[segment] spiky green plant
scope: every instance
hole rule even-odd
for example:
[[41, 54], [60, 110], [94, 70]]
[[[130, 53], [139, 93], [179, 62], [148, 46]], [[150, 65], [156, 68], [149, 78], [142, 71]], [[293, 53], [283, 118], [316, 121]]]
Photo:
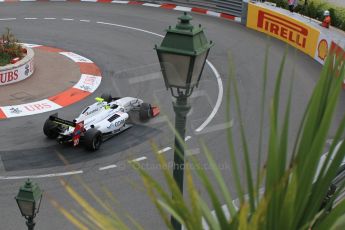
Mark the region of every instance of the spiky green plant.
[[[229, 160], [231, 164], [233, 183], [227, 183], [228, 179], [223, 176], [210, 151], [204, 143], [200, 144], [211, 170], [211, 174], [204, 169], [196, 157], [190, 157], [186, 159], [185, 176], [187, 185], [184, 197], [180, 192], [173, 178], [167, 162], [163, 155], [158, 153], [158, 147], [153, 143], [152, 147], [165, 179], [166, 188], [137, 163], [132, 163], [134, 168], [140, 175], [150, 198], [155, 205], [168, 229], [173, 229], [170, 220], [170, 216], [174, 216], [187, 230], [199, 230], [207, 225], [209, 229], [219, 230], [238, 229], [266, 229], [270, 230], [283, 229], [340, 229], [344, 226], [345, 201], [339, 201], [331, 208], [333, 202], [344, 188], [344, 182], [341, 183], [333, 196], [327, 197], [332, 180], [337, 174], [341, 162], [345, 155], [345, 142], [341, 141], [345, 127], [345, 116], [338, 125], [337, 131], [327, 156], [321, 164], [320, 159], [324, 149], [340, 93], [344, 75], [344, 63], [330, 54], [322, 70], [321, 75], [316, 85], [304, 112], [298, 133], [294, 135], [293, 150], [289, 151], [288, 147], [290, 143], [289, 135], [292, 87], [292, 81], [289, 90], [289, 95], [286, 102], [281, 101], [281, 85], [286, 54], [283, 56], [276, 80], [273, 97], [269, 105], [269, 116], [270, 126], [267, 149], [263, 149], [263, 125], [264, 109], [266, 107], [268, 54], [267, 50], [262, 84], [261, 111], [259, 119], [261, 123], [259, 133], [260, 144], [257, 150], [260, 160], [266, 152], [267, 158], [262, 167], [259, 161], [256, 178], [249, 162], [250, 154], [247, 142], [247, 135], [245, 130], [238, 89], [231, 60], [229, 63], [229, 79], [227, 94], [227, 109], [226, 118], [230, 122], [233, 107], [240, 125], [240, 144], [243, 150], [244, 163], [236, 159], [234, 138], [232, 127], [227, 130], [229, 150]], [[75, 191], [66, 185], [67, 191], [85, 208], [89, 209], [87, 216], [102, 222], [102, 229], [127, 229], [122, 221], [113, 212], [102, 214], [87, 206], [86, 201], [75, 195]], [[70, 213], [63, 209], [62, 213], [78, 227], [87, 222], [80, 221]], [[233, 197], [230, 191], [230, 186], [235, 187], [239, 203], [238, 209], [233, 203]], [[245, 184], [241, 183], [239, 168], [245, 168]], [[230, 218], [225, 215], [222, 208], [223, 203], [228, 207]], [[196, 185], [197, 180], [206, 192], [202, 195]], [[278, 116], [282, 106], [285, 103], [283, 117]], [[263, 194], [260, 194], [260, 188], [264, 188]], [[171, 193], [176, 194], [172, 200]], [[99, 202], [97, 197], [91, 196]], [[181, 144], [185, 142], [180, 138]], [[107, 212], [109, 207], [104, 207]]]
[[[232, 173], [235, 180], [234, 185], [239, 196], [240, 206], [238, 212], [232, 201], [229, 189], [206, 146], [202, 146], [220, 190], [222, 194], [216, 194], [209, 177], [195, 158], [190, 158], [186, 164], [192, 164], [196, 171], [197, 177], [193, 176], [189, 170], [185, 171], [189, 182], [188, 194], [192, 205], [183, 205], [183, 197], [179, 196], [177, 200], [172, 200], [169, 196], [170, 191], [166, 191], [144, 170], [137, 166], [137, 168], [152, 199], [165, 220], [168, 215], [172, 215], [177, 219], [188, 229], [200, 229], [195, 223], [201, 223], [203, 217], [211, 229], [330, 229], [337, 219], [342, 219], [345, 209], [345, 202], [341, 201], [330, 213], [329, 210], [332, 202], [342, 190], [343, 183], [328, 203], [326, 208], [319, 210], [330, 187], [332, 179], [336, 176], [341, 162], [345, 155], [345, 143], [341, 141], [345, 126], [345, 115], [339, 125], [336, 135], [330, 148], [330, 153], [323, 163], [321, 171], [317, 172], [324, 149], [335, 109], [341, 89], [344, 73], [344, 64], [339, 60], [332, 64], [332, 57], [327, 60], [320, 77], [307, 106], [298, 132], [295, 137], [293, 151], [288, 153], [291, 101], [292, 87], [290, 87], [289, 94], [285, 109], [285, 114], [282, 119], [277, 115], [281, 105], [280, 97], [285, 57], [284, 55], [277, 77], [274, 93], [270, 106], [270, 132], [268, 140], [267, 159], [261, 172], [256, 173], [264, 176], [261, 180], [259, 175], [255, 183], [253, 179], [252, 171], [249, 160], [250, 155], [243, 123], [238, 90], [234, 75], [230, 73], [230, 81], [228, 89], [227, 120], [231, 120], [231, 95], [233, 95], [238, 119], [240, 124], [241, 145], [245, 162], [241, 164], [236, 160], [232, 129], [228, 129], [228, 140]], [[208, 197], [211, 201], [210, 207], [205, 204], [205, 197], [199, 196], [196, 189], [193, 185], [194, 180], [200, 180], [208, 193]], [[266, 56], [266, 65], [263, 83], [262, 110], [265, 106], [265, 102], [267, 75], [267, 62], [268, 56]], [[226, 203], [231, 215], [231, 219], [226, 219], [221, 209], [222, 199]], [[245, 168], [246, 176], [246, 187], [240, 183], [239, 167]], [[174, 184], [171, 175], [166, 168], [162, 166], [167, 182]], [[157, 154], [158, 161], [164, 166], [166, 163], [163, 157]], [[259, 187], [264, 187], [264, 194], [260, 196]], [[262, 141], [262, 125], [258, 137]], [[176, 185], [170, 185], [170, 190], [176, 190]], [[210, 216], [211, 210], [215, 210], [215, 217]], [[340, 145], [336, 152], [335, 148], [338, 143]], [[167, 226], [172, 229], [171, 225], [166, 221]], [[338, 68], [341, 69], [339, 78]], [[245, 196], [244, 191], [249, 193]]]
[[5, 33], [3, 33], [0, 39], [0, 66], [3, 66], [9, 64], [12, 59], [17, 57], [22, 58], [24, 54], [23, 52], [23, 48], [21, 46], [18, 42], [19, 42], [11, 31], [10, 28], [6, 28], [6, 29]]

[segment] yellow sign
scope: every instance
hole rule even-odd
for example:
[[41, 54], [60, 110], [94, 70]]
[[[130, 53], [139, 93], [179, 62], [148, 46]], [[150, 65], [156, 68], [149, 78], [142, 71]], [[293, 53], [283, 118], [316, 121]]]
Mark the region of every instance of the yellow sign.
[[288, 16], [257, 5], [256, 4], [248, 3], [247, 27], [254, 29], [267, 34], [283, 41], [291, 45], [313, 57], [317, 48], [318, 39], [320, 32], [316, 29], [305, 24], [295, 19]]

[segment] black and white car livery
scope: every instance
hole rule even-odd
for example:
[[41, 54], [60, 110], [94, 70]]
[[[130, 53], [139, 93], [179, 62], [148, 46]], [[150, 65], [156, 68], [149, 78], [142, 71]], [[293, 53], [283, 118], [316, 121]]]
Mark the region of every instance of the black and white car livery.
[[94, 151], [99, 149], [103, 141], [131, 127], [133, 125], [126, 123], [130, 116], [129, 112], [138, 112], [141, 121], [145, 121], [159, 114], [159, 108], [143, 102], [143, 100], [134, 97], [112, 98], [110, 94], [102, 94], [102, 96], [96, 98], [96, 102], [83, 110], [79, 116], [72, 121], [70, 121], [59, 118], [57, 113], [50, 116], [46, 121], [43, 128], [43, 132], [48, 138], [57, 139], [59, 143], [71, 143], [75, 146], [82, 142], [86, 148]]

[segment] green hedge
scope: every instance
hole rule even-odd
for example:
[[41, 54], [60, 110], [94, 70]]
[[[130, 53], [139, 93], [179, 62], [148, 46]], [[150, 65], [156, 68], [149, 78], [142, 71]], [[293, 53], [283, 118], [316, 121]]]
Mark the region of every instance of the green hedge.
[[12, 59], [11, 56], [6, 53], [4, 53], [0, 52], [0, 66], [4, 66], [10, 63], [11, 59]]
[[[323, 17], [323, 11], [325, 10], [329, 10], [331, 15], [331, 22], [332, 26], [336, 27], [344, 31], [345, 31], [345, 9], [344, 7], [340, 7], [330, 3], [322, 1], [323, 0], [308, 0], [308, 4], [304, 6], [305, 0], [299, 0], [299, 5], [295, 8], [295, 12], [297, 12], [312, 18], [314, 18], [320, 21], [322, 21]], [[287, 0], [267, 0], [270, 2], [276, 3], [278, 7], [280, 7], [288, 9], [288, 5]]]

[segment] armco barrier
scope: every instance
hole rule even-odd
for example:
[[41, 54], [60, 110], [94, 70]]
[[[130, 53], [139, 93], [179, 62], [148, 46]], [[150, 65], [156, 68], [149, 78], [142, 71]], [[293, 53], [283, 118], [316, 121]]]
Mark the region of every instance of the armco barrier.
[[210, 11], [222, 12], [238, 17], [240, 17], [242, 13], [242, 0], [167, 0], [163, 1], [155, 0], [144, 0], [144, 2], [162, 3], [166, 2], [175, 4], [183, 6], [184, 5], [190, 7], [194, 7], [198, 8], [212, 10]]
[[0, 67], [0, 87], [4, 85], [6, 85], [18, 82], [23, 80], [29, 77], [33, 74], [34, 70], [34, 52], [31, 48], [27, 48], [27, 55], [21, 60], [14, 64], [7, 65], [2, 67]]

